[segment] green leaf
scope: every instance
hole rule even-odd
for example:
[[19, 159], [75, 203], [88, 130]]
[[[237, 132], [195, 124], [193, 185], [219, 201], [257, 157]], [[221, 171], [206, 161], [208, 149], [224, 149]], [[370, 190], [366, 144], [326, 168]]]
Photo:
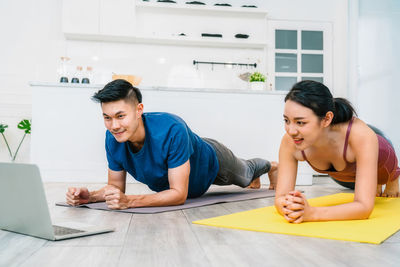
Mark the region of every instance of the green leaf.
[[21, 121], [20, 121], [17, 127], [22, 130], [26, 130], [25, 131], [26, 134], [30, 134], [31, 132], [31, 122], [29, 120], [25, 119]]
[[8, 129], [8, 125], [4, 124], [0, 124], [0, 133], [4, 133], [6, 129], [7, 127]]
[[258, 81], [265, 82], [266, 76], [259, 72], [255, 72], [250, 76], [250, 80], [248, 81], [253, 82]]

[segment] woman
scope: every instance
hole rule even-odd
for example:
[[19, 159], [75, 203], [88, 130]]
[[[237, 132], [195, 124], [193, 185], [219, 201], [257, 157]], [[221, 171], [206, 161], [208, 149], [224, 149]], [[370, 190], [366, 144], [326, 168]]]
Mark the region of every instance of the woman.
[[[390, 141], [375, 132], [361, 120], [352, 116], [356, 113], [348, 100], [341, 98], [333, 98], [328, 88], [321, 83], [313, 81], [301, 81], [294, 85], [285, 98], [284, 118], [286, 133], [282, 139], [280, 147], [278, 179], [276, 191], [275, 205], [279, 213], [283, 215], [286, 220], [292, 223], [300, 223], [306, 221], [319, 221], [364, 219], [368, 218], [373, 209], [375, 196], [399, 197], [399, 184], [398, 179], [400, 171], [395, 153]], [[353, 202], [335, 206], [323, 207], [315, 207], [309, 206], [305, 196], [298, 191], [294, 191], [298, 161], [307, 161], [315, 171], [328, 174], [340, 182], [348, 184], [355, 183], [355, 196]], [[382, 184], [386, 184], [386, 188], [382, 194]]]

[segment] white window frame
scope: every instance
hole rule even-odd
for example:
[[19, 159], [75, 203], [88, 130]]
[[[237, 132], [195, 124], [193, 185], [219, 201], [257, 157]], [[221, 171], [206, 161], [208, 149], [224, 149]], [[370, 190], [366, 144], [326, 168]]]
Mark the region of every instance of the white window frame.
[[[329, 88], [333, 88], [332, 76], [333, 64], [332, 52], [333, 48], [332, 23], [328, 22], [320, 22], [296, 21], [274, 20], [268, 20], [268, 39], [270, 43], [267, 50], [267, 56], [268, 60], [267, 67], [267, 71], [269, 78], [269, 83], [275, 91], [275, 76], [284, 77], [297, 77], [297, 81], [301, 81], [301, 77], [305, 76], [310, 77], [321, 77], [321, 74], [301, 73], [301, 54], [322, 54], [323, 56], [323, 71], [322, 75], [324, 84]], [[321, 50], [301, 50], [301, 30], [308, 31], [323, 31], [323, 49], [321, 53]], [[275, 53], [292, 53], [297, 54], [297, 72], [284, 72], [275, 73]], [[275, 49], [275, 30], [297, 30], [297, 49]]]

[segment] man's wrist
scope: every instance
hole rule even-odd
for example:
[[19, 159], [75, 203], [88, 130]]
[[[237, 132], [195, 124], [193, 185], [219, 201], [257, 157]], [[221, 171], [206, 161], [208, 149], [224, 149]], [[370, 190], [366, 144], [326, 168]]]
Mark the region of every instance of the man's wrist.
[[95, 191], [89, 192], [89, 203], [93, 203], [97, 202], [102, 201], [102, 195], [103, 195], [101, 191], [102, 190], [97, 190], [99, 191]]
[[93, 203], [97, 202], [96, 196], [91, 192], [90, 191], [89, 199], [89, 203]]
[[143, 196], [141, 195], [126, 195], [126, 196], [128, 200], [128, 207], [131, 208], [139, 207], [144, 206], [140, 204], [142, 203], [140, 203], [143, 198]]

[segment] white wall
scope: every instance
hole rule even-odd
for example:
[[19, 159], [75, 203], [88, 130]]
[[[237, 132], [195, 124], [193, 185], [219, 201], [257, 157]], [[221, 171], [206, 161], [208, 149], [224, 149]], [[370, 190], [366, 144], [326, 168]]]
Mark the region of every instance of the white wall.
[[398, 87], [398, 80], [400, 76], [400, 39], [399, 35], [400, 23], [400, 1], [384, 0], [379, 1], [369, 0], [359, 0], [354, 11], [353, 16], [357, 17], [357, 38], [352, 41], [356, 42], [357, 52], [356, 59], [358, 71], [351, 77], [357, 81], [357, 89], [353, 100], [359, 112], [359, 116], [367, 122], [383, 130], [387, 136], [391, 139], [397, 152], [400, 153], [400, 127], [398, 115], [400, 112], [400, 91]]
[[[0, 46], [0, 123], [8, 123], [12, 129], [8, 129], [6, 133], [10, 141], [10, 145], [15, 149], [22, 133], [15, 125], [21, 119], [31, 117], [31, 94], [28, 81], [43, 81], [56, 82], [58, 77], [59, 57], [65, 55], [71, 57], [71, 66], [81, 65], [85, 66], [90, 65], [94, 67], [95, 82], [104, 83], [109, 80], [112, 72], [128, 74], [137, 74], [143, 77], [143, 86], [159, 85], [168, 86], [219, 88], [246, 88], [246, 84], [237, 78], [237, 74], [249, 70], [243, 69], [230, 70], [216, 67], [213, 71], [202, 65], [197, 72], [190, 63], [198, 56], [205, 60], [226, 61], [247, 61], [262, 60], [262, 50], [243, 49], [201, 48], [105, 42], [94, 42], [66, 40], [61, 30], [61, 0], [14, 1], [4, 0], [0, 2], [0, 20], [2, 39]], [[347, 1], [343, 0], [286, 0], [250, 1], [235, 1], [235, 5], [242, 4], [255, 4], [269, 11], [268, 17], [272, 19], [312, 21], [327, 21], [333, 23], [334, 33], [333, 57], [334, 57], [333, 76], [335, 93], [346, 97], [346, 47]], [[18, 161], [29, 161], [29, 137], [21, 149]], [[0, 160], [8, 160], [4, 142], [0, 139]], [[281, 111], [277, 110], [269, 113], [280, 117]], [[238, 142], [243, 139], [240, 135], [232, 135]], [[265, 68], [265, 62], [261, 62], [260, 68]], [[258, 124], [261, 122], [255, 119], [251, 123]], [[210, 5], [216, 1], [206, 0]], [[225, 109], [222, 103], [221, 110]]]
[[[13, 151], [17, 148], [18, 143], [22, 137], [23, 132], [17, 128], [17, 123], [24, 118], [31, 118], [31, 93], [28, 82], [34, 80], [46, 80], [53, 79], [59, 56], [64, 53], [66, 43], [61, 32], [61, 1], [44, 0], [34, 1], [23, 0], [19, 1], [3, 0], [0, 4], [0, 31], [1, 35], [0, 50], [0, 122], [10, 125], [5, 134]], [[30, 136], [28, 136], [20, 150], [17, 161], [29, 162], [30, 146]], [[5, 161], [9, 160], [8, 152], [1, 137], [0, 142], [0, 160]]]

